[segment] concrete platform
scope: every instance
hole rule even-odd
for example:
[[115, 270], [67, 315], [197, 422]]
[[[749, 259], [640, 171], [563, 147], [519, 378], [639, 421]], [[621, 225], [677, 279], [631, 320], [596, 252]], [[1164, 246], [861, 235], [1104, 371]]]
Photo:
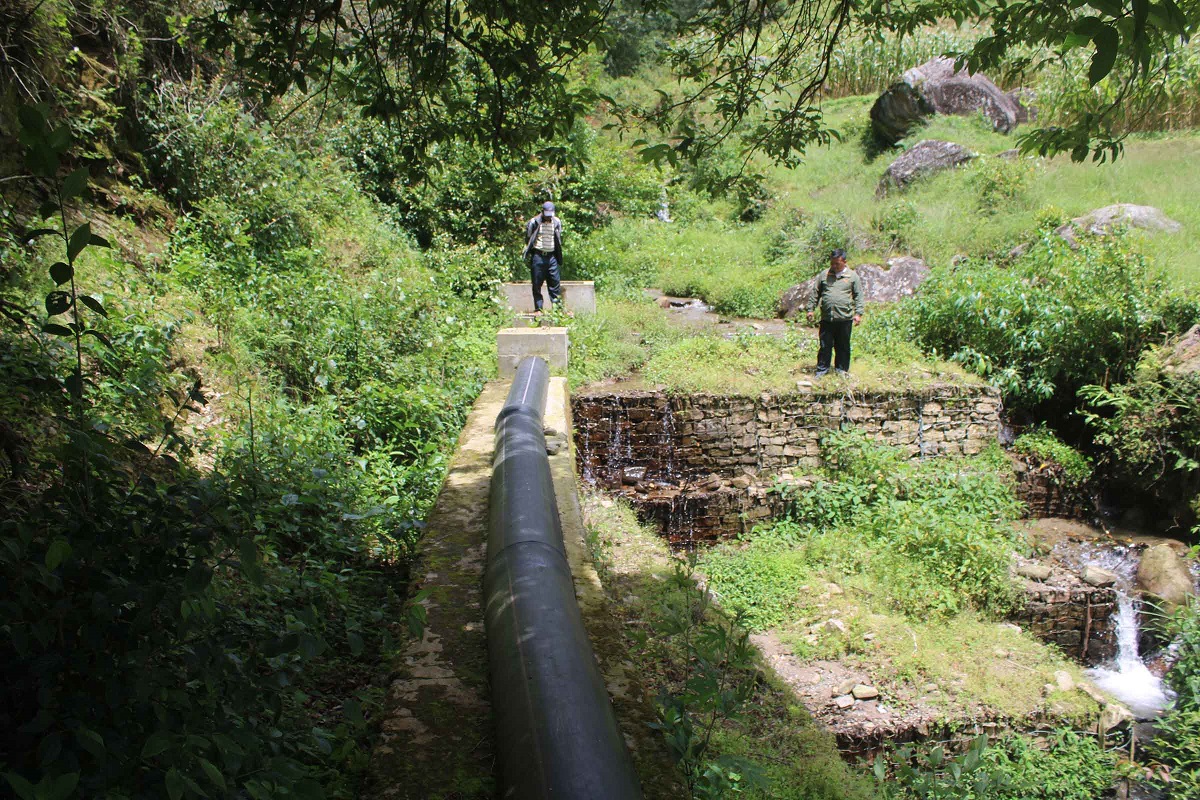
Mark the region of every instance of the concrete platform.
[[498, 369], [500, 378], [510, 378], [515, 375], [516, 369], [521, 360], [530, 355], [539, 356], [546, 360], [551, 369], [564, 373], [568, 365], [568, 329], [564, 327], [540, 327], [538, 328], [509, 328], [500, 330], [497, 334]]
[[[561, 299], [567, 310], [577, 314], [588, 314], [595, 313], [596, 307], [594, 281], [562, 281], [560, 285], [561, 289]], [[527, 281], [520, 283], [507, 283], [503, 286], [505, 298], [514, 311], [521, 313], [531, 313], [534, 309], [531, 283]], [[550, 303], [547, 289], [543, 286], [542, 295], [544, 308], [549, 308]]]

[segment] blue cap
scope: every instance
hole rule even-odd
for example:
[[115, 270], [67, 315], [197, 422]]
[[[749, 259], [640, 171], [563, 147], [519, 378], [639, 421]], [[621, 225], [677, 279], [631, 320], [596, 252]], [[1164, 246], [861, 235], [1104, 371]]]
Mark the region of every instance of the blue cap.
[[555, 212], [555, 205], [551, 202], [548, 201], [543, 204], [542, 208], [544, 213], [548, 215], [553, 215]]

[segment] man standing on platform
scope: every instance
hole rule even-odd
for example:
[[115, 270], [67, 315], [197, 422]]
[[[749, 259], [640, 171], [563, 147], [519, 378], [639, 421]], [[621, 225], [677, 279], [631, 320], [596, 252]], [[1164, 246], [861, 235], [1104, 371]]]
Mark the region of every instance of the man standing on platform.
[[858, 275], [846, 265], [845, 251], [839, 248], [831, 252], [829, 270], [820, 276], [810, 301], [807, 316], [811, 325], [815, 309], [820, 309], [819, 346], [816, 375], [820, 377], [826, 374], [830, 367], [831, 352], [836, 351], [834, 370], [840, 373], [848, 373], [850, 365], [850, 341], [853, 326], [860, 322], [864, 311], [863, 293]]
[[542, 292], [543, 283], [547, 284], [549, 297], [552, 305], [557, 305], [560, 301], [560, 266], [562, 262], [561, 221], [555, 214], [555, 205], [548, 201], [543, 204], [541, 213], [529, 220], [526, 226], [526, 236], [527, 242], [523, 256], [530, 261], [534, 305], [535, 313], [541, 312], [543, 303]]

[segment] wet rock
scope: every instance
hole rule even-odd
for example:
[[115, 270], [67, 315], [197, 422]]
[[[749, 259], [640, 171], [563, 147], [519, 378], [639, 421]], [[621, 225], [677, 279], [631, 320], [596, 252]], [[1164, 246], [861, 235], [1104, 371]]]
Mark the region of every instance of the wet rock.
[[[860, 279], [865, 303], [892, 302], [912, 295], [930, 274], [930, 270], [923, 260], [908, 256], [899, 256], [887, 260], [886, 265], [864, 264], [853, 267]], [[789, 289], [782, 294], [777, 310], [780, 317], [792, 318], [805, 313], [824, 270], [808, 280]], [[810, 382], [805, 381], [806, 386], [811, 386]]]
[[1020, 575], [1025, 578], [1039, 582], [1044, 582], [1051, 576], [1051, 567], [1041, 564], [1024, 564], [1017, 567], [1016, 571]]
[[1098, 722], [1098, 726], [1101, 731], [1105, 732], [1129, 723], [1133, 721], [1134, 716], [1128, 709], [1121, 705], [1116, 703], [1109, 703], [1103, 708]]
[[1166, 216], [1160, 209], [1150, 206], [1130, 204], [1115, 204], [1100, 208], [1080, 217], [1075, 218], [1056, 229], [1056, 233], [1073, 246], [1077, 245], [1076, 235], [1080, 231], [1096, 235], [1104, 235], [1121, 226], [1155, 232], [1176, 233], [1182, 230], [1182, 224]]
[[1117, 582], [1118, 576], [1114, 573], [1108, 570], [1092, 565], [1087, 565], [1083, 570], [1080, 577], [1085, 583], [1098, 588], [1102, 588], [1112, 586]]
[[902, 190], [919, 178], [926, 177], [961, 165], [976, 157], [974, 153], [955, 143], [938, 140], [922, 140], [894, 161], [887, 169], [877, 185], [876, 196], [882, 197], [894, 190]]
[[852, 693], [854, 698], [860, 700], [867, 700], [879, 697], [879, 692], [875, 687], [863, 684], [859, 684], [853, 687]]
[[1194, 587], [1192, 577], [1186, 564], [1169, 544], [1163, 543], [1146, 549], [1142, 555], [1136, 578], [1136, 584], [1139, 590], [1151, 596], [1160, 603], [1164, 611], [1171, 612], [1186, 603], [1188, 597], [1194, 594]]
[[622, 484], [632, 486], [639, 484], [643, 479], [645, 475], [645, 469], [641, 467], [627, 467], [623, 469], [621, 477]]

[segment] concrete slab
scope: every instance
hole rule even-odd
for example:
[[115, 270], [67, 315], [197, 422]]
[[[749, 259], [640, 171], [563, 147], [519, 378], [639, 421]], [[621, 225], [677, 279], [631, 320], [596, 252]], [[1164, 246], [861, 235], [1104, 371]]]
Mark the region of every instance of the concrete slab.
[[[588, 314], [595, 313], [596, 305], [594, 281], [562, 281], [560, 285], [561, 289], [561, 299], [567, 310], [575, 314]], [[519, 313], [531, 313], [534, 309], [531, 282], [509, 283], [503, 285], [505, 298], [512, 309]], [[550, 307], [549, 295], [544, 285], [542, 292], [544, 309]]]
[[568, 365], [568, 329], [564, 327], [541, 327], [537, 328], [509, 328], [500, 330], [497, 335], [498, 370], [501, 378], [510, 378], [514, 376], [518, 365], [525, 357], [532, 355], [539, 356], [546, 360], [551, 369], [565, 373]]

